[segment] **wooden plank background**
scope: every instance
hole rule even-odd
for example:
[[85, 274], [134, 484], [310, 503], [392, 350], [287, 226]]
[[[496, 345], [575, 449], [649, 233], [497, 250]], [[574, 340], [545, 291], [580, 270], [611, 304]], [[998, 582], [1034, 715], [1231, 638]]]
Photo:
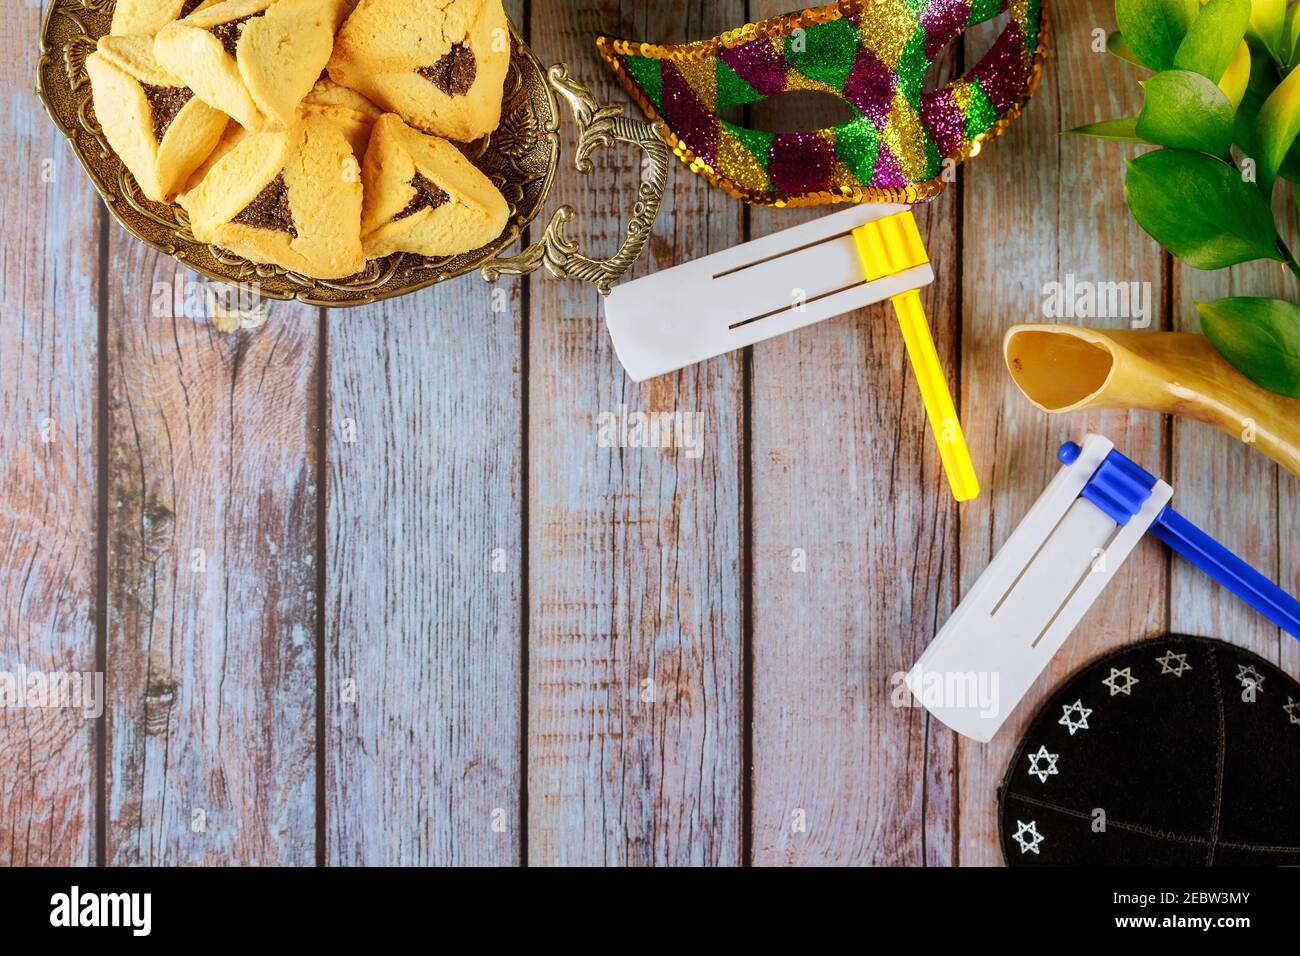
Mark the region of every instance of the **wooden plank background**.
[[[959, 510], [950, 500], [891, 314], [870, 308], [640, 386], [621, 372], [590, 289], [538, 277], [485, 285], [474, 276], [373, 308], [335, 312], [277, 304], [266, 328], [224, 336], [176, 305], [197, 279], [113, 225], [31, 91], [41, 5], [29, 0], [0, 26], [5, 104], [3, 323], [0, 327], [0, 670], [105, 672], [106, 711], [97, 721], [66, 710], [0, 710], [0, 861], [7, 863], [639, 865], [999, 864], [994, 792], [1028, 707], [988, 746], [961, 740], [917, 709], [890, 706], [893, 681], [917, 656], [1053, 473], [1057, 443], [1093, 429], [1174, 481], [1181, 511], [1300, 592], [1300, 483], [1242, 445], [1203, 426], [1135, 412], [1044, 417], [1019, 397], [1002, 368], [1000, 342], [1007, 325], [1036, 317], [1049, 281], [1147, 281], [1158, 327], [1195, 329], [1194, 302], [1233, 293], [1284, 294], [1291, 282], [1260, 265], [1209, 275], [1175, 265], [1132, 223], [1122, 202], [1123, 148], [1057, 135], [1060, 129], [1137, 109], [1136, 73], [1093, 50], [1094, 30], [1114, 25], [1109, 0], [1055, 3], [1055, 55], [1028, 113], [920, 214], [939, 280], [925, 295], [980, 470], [984, 496]], [[1038, 695], [1099, 651], [1169, 630], [1226, 636], [1300, 674], [1300, 647], [1150, 542], [1138, 552], [1039, 683]], [[568, 62], [604, 103], [624, 100], [593, 51], [599, 31], [667, 43], [703, 38], [785, 8], [781, 1], [510, 0], [510, 14], [545, 62]], [[746, 208], [677, 167], [640, 274], [721, 249], [817, 213]], [[587, 178], [564, 166], [553, 199], [578, 205], [580, 246], [603, 254], [617, 246], [641, 164], [637, 154], [613, 150]], [[624, 410], [694, 415], [703, 451], [604, 447], [599, 416]], [[938, 72], [950, 76], [988, 46], [988, 27], [952, 48]], [[808, 104], [756, 107], [757, 125], [790, 125]]]
[[[1006, 372], [1002, 354], [1003, 333], [1016, 321], [1040, 321], [1045, 286], [1073, 274], [1080, 281], [1138, 281], [1152, 284], [1153, 325], [1166, 325], [1164, 262], [1160, 250], [1134, 223], [1123, 202], [1124, 150], [1115, 144], [1078, 137], [1059, 137], [1059, 131], [1104, 118], [1135, 115], [1141, 101], [1134, 74], [1108, 54], [1095, 52], [1093, 30], [1113, 25], [1113, 5], [1103, 0], [1052, 4], [1055, 37], [1054, 56], [1033, 103], [1010, 131], [963, 170], [963, 380], [962, 412], [973, 447], [981, 450], [978, 464], [984, 495], [961, 510], [961, 592], [969, 589], [1060, 466], [1055, 454], [1061, 442], [1093, 431], [1108, 436], [1127, 455], [1151, 470], [1167, 472], [1165, 427], [1158, 416], [1137, 412], [1100, 412], [1062, 418], [1043, 415], [1020, 396]], [[1037, 700], [1085, 662], [1117, 644], [1163, 633], [1167, 626], [1167, 602], [1150, 600], [1167, 589], [1167, 556], [1150, 537], [1140, 545], [1036, 684], [1031, 698]], [[959, 741], [959, 861], [973, 865], [999, 862], [995, 793], [1033, 706], [1019, 707], [990, 744]], [[989, 27], [971, 33], [967, 44], [982, 50], [989, 41]], [[1124, 318], [1095, 322], [1126, 327]]]
[[[0, 77], [5, 101], [0, 133], [6, 161], [0, 164], [0, 195], [4, 231], [0, 329], [0, 672], [96, 671], [97, 500], [97, 395], [100, 388], [100, 284], [104, 274], [100, 250], [105, 213], [76, 159], [33, 95], [41, 11], [31, 2], [0, 21]], [[0, 862], [23, 865], [88, 863], [96, 859], [96, 725], [68, 709], [0, 709]]]
[[[953, 737], [932, 727], [923, 709], [891, 707], [893, 676], [909, 669], [951, 609], [956, 565], [956, 508], [947, 487], [891, 307], [885, 305], [831, 320], [753, 348], [751, 390], [754, 571], [753, 635], [753, 857], [755, 864], [943, 864], [953, 859]], [[938, 281], [923, 293], [927, 314], [935, 319], [936, 341], [946, 369], [956, 369], [958, 271], [938, 269]], [[930, 258], [937, 263], [960, 261], [957, 240], [958, 195], [954, 190], [919, 212]], [[751, 234], [765, 235], [824, 211], [753, 209]], [[759, 128], [802, 128], [777, 100], [755, 118]], [[777, 16], [787, 8], [780, 0], [753, 3], [755, 17]], [[935, 80], [955, 75], [955, 47]]]

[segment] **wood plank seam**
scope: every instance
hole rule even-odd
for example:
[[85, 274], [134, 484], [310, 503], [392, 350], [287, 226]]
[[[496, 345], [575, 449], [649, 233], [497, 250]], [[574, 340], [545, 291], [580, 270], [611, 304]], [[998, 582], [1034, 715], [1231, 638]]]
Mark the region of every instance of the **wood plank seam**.
[[[107, 534], [111, 477], [108, 470], [110, 437], [108, 320], [109, 312], [109, 239], [110, 219], [108, 210], [99, 203], [97, 230], [99, 249], [100, 276], [97, 286], [97, 338], [98, 342], [96, 396], [96, 516], [95, 535], [96, 557], [95, 648], [96, 669], [107, 678], [109, 563]], [[95, 804], [94, 837], [96, 866], [107, 867], [108, 791], [108, 712], [106, 707], [96, 722], [95, 745]]]

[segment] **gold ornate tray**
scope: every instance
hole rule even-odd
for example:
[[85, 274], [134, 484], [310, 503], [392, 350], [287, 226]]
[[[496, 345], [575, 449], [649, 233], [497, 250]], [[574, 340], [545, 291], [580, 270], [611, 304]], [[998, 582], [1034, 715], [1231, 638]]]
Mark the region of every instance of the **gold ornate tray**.
[[[357, 306], [404, 294], [477, 270], [490, 282], [505, 274], [524, 275], [545, 266], [554, 276], [591, 282], [605, 294], [639, 256], [650, 234], [667, 181], [670, 153], [657, 125], [625, 117], [623, 107], [601, 107], [562, 63], [546, 70], [512, 27], [513, 56], [506, 82], [501, 124], [496, 132], [462, 151], [499, 186], [510, 205], [511, 217], [505, 232], [494, 242], [477, 251], [447, 258], [428, 258], [402, 253], [369, 262], [363, 272], [344, 280], [323, 281], [300, 275], [276, 266], [255, 264], [224, 249], [195, 240], [183, 208], [147, 200], [105, 139], [93, 110], [85, 60], [109, 28], [115, 0], [52, 0], [44, 18], [36, 90], [51, 117], [68, 140], [114, 217], [135, 236], [193, 269], [221, 282], [255, 289], [258, 296], [335, 307]], [[557, 93], [570, 105], [578, 131], [575, 166], [589, 174], [595, 149], [624, 141], [645, 148], [649, 160], [622, 247], [607, 261], [583, 257], [564, 232], [577, 213], [569, 205], [558, 208], [539, 241], [513, 257], [503, 255], [542, 211], [558, 171], [560, 144]]]

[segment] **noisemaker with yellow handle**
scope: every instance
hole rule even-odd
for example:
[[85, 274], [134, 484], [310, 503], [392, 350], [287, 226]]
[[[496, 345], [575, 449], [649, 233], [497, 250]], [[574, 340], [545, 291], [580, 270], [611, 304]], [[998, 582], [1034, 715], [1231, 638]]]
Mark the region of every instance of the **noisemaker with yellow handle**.
[[634, 381], [642, 381], [878, 302], [893, 302], [954, 497], [962, 502], [979, 496], [978, 482], [923, 308], [919, 291], [936, 279], [910, 206], [867, 203], [616, 287], [606, 301], [606, 321], [619, 357]]

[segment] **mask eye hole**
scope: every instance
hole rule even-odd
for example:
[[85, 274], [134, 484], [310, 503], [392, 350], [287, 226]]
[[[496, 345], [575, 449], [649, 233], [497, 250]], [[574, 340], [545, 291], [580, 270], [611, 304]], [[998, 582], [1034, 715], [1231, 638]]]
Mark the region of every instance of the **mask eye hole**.
[[720, 118], [732, 124], [773, 133], [810, 132], [842, 125], [857, 118], [857, 114], [849, 103], [839, 97], [823, 91], [796, 90], [777, 94], [751, 106], [748, 118], [742, 106], [719, 111]]

